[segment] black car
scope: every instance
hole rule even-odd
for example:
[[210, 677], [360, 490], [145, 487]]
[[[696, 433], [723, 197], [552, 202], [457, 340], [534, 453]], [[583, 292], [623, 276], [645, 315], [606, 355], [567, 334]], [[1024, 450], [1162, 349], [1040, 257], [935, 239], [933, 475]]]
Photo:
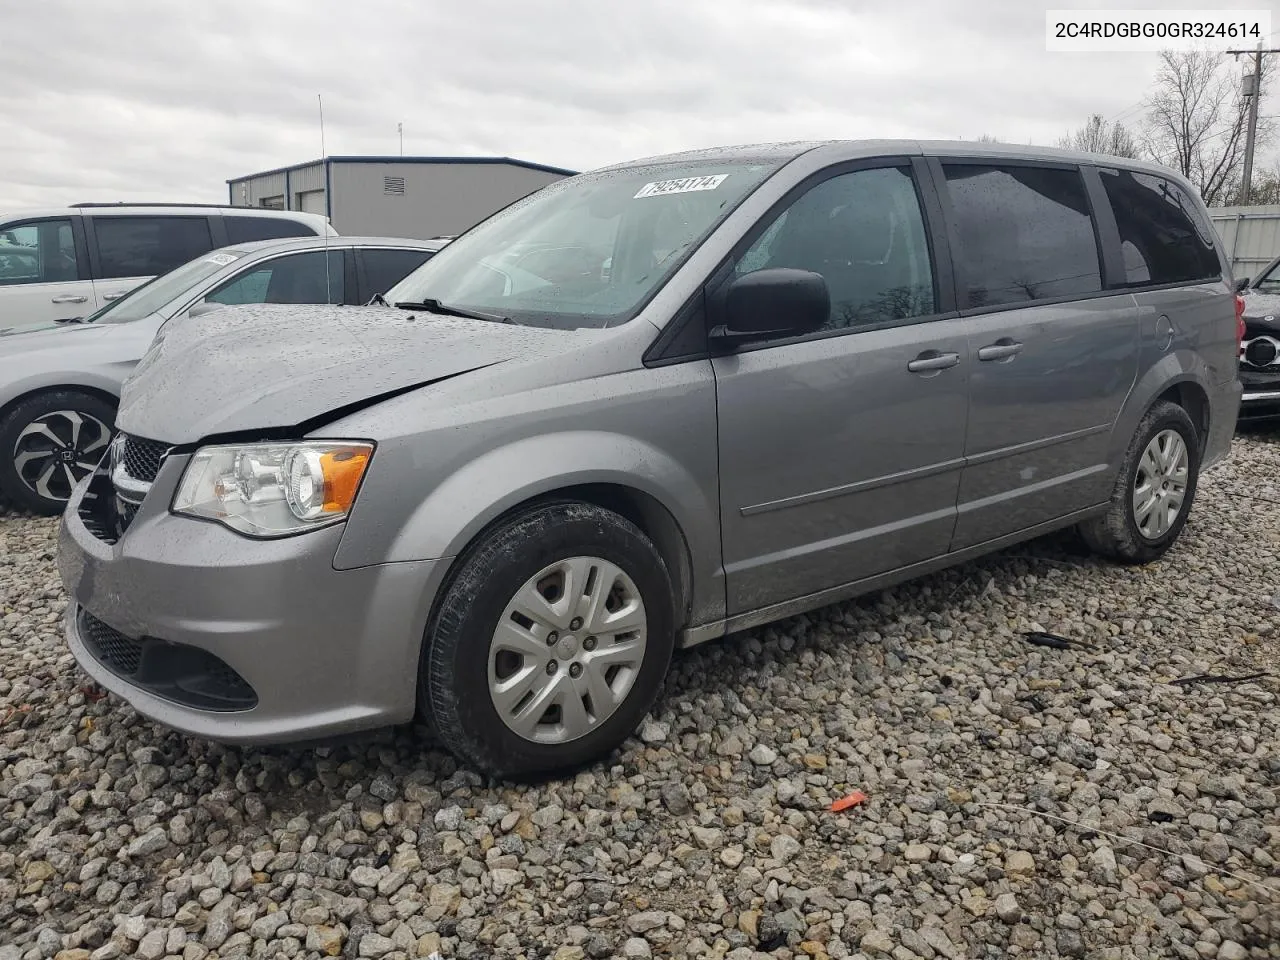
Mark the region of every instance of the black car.
[[1280, 257], [1265, 267], [1255, 279], [1243, 290], [1245, 331], [1240, 350], [1240, 377], [1244, 389], [1239, 418], [1244, 421], [1280, 417]]

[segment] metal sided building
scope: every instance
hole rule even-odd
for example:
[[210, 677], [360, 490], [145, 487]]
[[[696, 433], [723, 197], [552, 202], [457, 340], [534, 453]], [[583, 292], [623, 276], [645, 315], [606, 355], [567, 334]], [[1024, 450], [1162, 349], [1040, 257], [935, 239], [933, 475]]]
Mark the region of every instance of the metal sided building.
[[470, 157], [334, 156], [228, 180], [231, 205], [327, 214], [337, 232], [349, 236], [381, 236], [425, 239], [459, 234], [510, 203], [575, 171], [504, 157]]

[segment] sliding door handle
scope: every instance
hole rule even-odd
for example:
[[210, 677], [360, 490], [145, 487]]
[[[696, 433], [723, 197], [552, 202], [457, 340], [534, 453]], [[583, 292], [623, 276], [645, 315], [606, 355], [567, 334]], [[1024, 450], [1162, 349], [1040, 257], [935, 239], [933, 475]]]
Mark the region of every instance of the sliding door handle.
[[983, 361], [998, 361], [1012, 358], [1022, 351], [1023, 344], [1007, 339], [1003, 339], [997, 343], [982, 347], [978, 351], [978, 360]]
[[907, 368], [910, 372], [917, 373], [938, 371], [958, 365], [960, 357], [958, 353], [940, 353], [936, 351], [927, 351], [908, 363]]

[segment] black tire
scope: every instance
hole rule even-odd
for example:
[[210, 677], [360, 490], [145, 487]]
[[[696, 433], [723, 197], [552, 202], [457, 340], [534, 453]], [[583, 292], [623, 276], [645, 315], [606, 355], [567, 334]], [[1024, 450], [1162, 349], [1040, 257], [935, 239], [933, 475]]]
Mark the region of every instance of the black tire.
[[[108, 444], [95, 445], [91, 452], [74, 460], [67, 466], [78, 480], [86, 471], [82, 467], [73, 465], [92, 462], [95, 466], [107, 450], [116, 412], [115, 405], [98, 396], [73, 389], [55, 389], [31, 395], [17, 404], [0, 422], [0, 491], [9, 503], [18, 508], [46, 515], [60, 515], [70, 493], [70, 486], [59, 462], [55, 476], [43, 486], [55, 496], [47, 496], [32, 487], [33, 477], [38, 481], [42, 460], [28, 460], [21, 469], [17, 462], [19, 452], [16, 448], [24, 430], [40, 418], [67, 411], [89, 418], [106, 427]], [[93, 425], [86, 425], [81, 434], [81, 446], [98, 439], [84, 431]], [[69, 430], [61, 430], [55, 423], [54, 430], [56, 434], [66, 433], [65, 440], [71, 440]], [[36, 438], [35, 442], [54, 448], [51, 440]]]
[[[1201, 441], [1191, 419], [1183, 408], [1173, 403], [1162, 401], [1154, 405], [1142, 419], [1127, 450], [1116, 480], [1107, 512], [1080, 525], [1080, 532], [1087, 545], [1096, 553], [1125, 564], [1144, 564], [1159, 559], [1178, 538], [1190, 513], [1198, 485], [1201, 448]], [[1140, 532], [1133, 505], [1133, 498], [1141, 457], [1152, 440], [1164, 430], [1174, 430], [1181, 436], [1187, 450], [1187, 481], [1184, 499], [1179, 513], [1163, 534], [1152, 539]]]
[[[611, 511], [582, 502], [557, 502], [538, 506], [495, 527], [464, 553], [427, 630], [419, 671], [418, 707], [443, 743], [463, 761], [490, 775], [507, 779], [534, 779], [579, 768], [611, 753], [636, 729], [658, 695], [674, 649], [672, 588], [667, 567], [650, 540], [632, 523]], [[646, 613], [646, 639], [643, 657], [630, 690], [614, 712], [583, 737], [558, 744], [539, 743], [521, 736], [505, 725], [489, 693], [489, 653], [499, 619], [522, 585], [549, 565], [574, 556], [595, 556], [616, 565], [635, 583]]]

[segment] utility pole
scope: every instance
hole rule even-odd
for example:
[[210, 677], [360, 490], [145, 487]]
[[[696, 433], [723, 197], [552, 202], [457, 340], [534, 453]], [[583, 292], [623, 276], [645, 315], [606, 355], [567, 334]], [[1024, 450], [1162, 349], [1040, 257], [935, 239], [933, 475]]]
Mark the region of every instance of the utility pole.
[[1236, 56], [1253, 54], [1254, 60], [1253, 74], [1243, 76], [1244, 86], [1244, 93], [1250, 100], [1240, 201], [1240, 205], [1248, 205], [1250, 198], [1259, 102], [1261, 93], [1262, 59], [1265, 54], [1280, 53], [1280, 49], [1263, 50], [1260, 43], [1256, 50], [1231, 50], [1225, 51]]
[[400, 154], [402, 157], [404, 153], [403, 138], [403, 122], [397, 124], [399, 138]]

